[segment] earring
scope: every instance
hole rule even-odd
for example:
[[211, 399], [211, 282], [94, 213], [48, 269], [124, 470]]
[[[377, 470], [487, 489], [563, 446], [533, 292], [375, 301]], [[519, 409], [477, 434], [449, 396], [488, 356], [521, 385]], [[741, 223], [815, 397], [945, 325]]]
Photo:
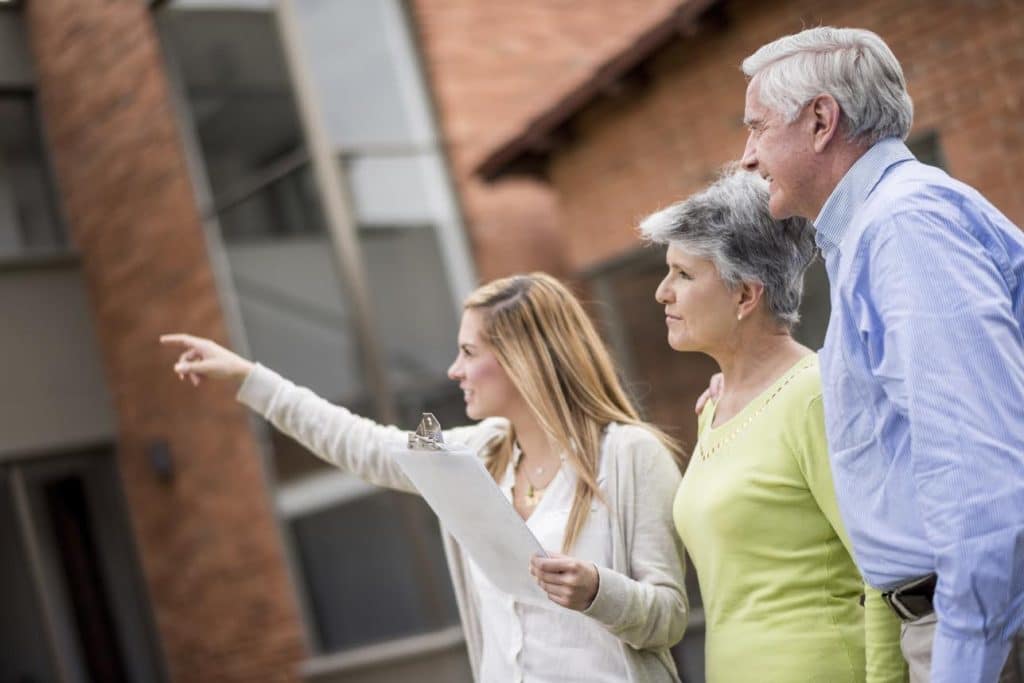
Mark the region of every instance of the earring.
[[741, 321], [743, 316], [742, 317], [742, 313], [741, 313], [737, 315], [737, 321]]

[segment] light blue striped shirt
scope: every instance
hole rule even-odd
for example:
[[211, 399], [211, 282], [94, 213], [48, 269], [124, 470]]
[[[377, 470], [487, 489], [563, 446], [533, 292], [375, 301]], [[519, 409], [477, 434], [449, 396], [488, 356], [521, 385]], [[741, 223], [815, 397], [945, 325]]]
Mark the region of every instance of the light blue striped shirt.
[[831, 195], [815, 222], [831, 285], [832, 314], [820, 358], [827, 431], [839, 503], [860, 569], [869, 583], [882, 589], [934, 572], [939, 576], [935, 602], [939, 619], [933, 648], [932, 683], [996, 682], [1013, 634], [1024, 629], [1024, 234], [975, 190], [916, 160], [901, 140], [887, 139], [876, 144], [853, 165]]

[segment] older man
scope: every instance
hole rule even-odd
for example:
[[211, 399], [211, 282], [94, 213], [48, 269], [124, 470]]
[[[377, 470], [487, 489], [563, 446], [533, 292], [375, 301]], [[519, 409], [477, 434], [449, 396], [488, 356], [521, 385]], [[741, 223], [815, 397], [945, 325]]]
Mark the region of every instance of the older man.
[[800, 216], [813, 219], [831, 283], [832, 315], [820, 358], [828, 436], [838, 497], [860, 568], [868, 582], [887, 591], [887, 601], [905, 622], [901, 644], [914, 681], [970, 683], [998, 681], [1015, 634], [1024, 629], [1024, 234], [975, 190], [916, 160], [903, 142], [911, 127], [913, 111], [900, 64], [880, 37], [865, 30], [816, 28], [770, 42], [742, 63], [749, 80], [745, 116], [750, 132], [742, 163], [770, 180], [770, 212], [777, 218]]

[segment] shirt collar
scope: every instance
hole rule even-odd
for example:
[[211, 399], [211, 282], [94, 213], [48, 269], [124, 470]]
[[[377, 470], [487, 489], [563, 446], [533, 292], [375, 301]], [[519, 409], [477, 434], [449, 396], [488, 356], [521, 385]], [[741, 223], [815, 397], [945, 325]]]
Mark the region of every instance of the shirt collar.
[[899, 162], [914, 158], [913, 154], [901, 139], [893, 137], [881, 140], [866, 151], [846, 173], [830, 195], [814, 222], [818, 246], [827, 253], [839, 247], [854, 215], [859, 209], [888, 168]]

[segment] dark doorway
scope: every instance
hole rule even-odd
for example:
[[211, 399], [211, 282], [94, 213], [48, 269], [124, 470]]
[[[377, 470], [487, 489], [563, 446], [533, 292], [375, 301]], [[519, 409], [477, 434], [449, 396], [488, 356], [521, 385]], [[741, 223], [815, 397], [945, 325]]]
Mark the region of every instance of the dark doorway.
[[26, 459], [0, 464], [0, 600], [5, 618], [0, 621], [0, 683], [29, 683], [49, 681], [115, 683], [166, 681], [160, 662], [133, 544], [114, 456], [105, 448], [85, 453]]

